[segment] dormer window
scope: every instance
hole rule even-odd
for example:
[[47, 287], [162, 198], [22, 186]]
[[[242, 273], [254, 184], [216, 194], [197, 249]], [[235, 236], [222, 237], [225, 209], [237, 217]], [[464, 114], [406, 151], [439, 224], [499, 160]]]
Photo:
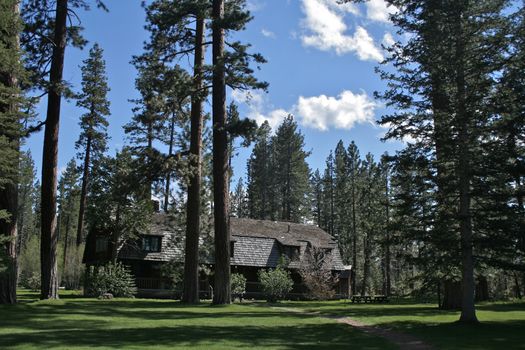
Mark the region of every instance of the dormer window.
[[142, 239], [142, 250], [145, 252], [160, 252], [161, 250], [161, 237], [159, 236], [143, 236]]
[[300, 247], [296, 246], [284, 246], [284, 255], [291, 261], [298, 261], [300, 256]]

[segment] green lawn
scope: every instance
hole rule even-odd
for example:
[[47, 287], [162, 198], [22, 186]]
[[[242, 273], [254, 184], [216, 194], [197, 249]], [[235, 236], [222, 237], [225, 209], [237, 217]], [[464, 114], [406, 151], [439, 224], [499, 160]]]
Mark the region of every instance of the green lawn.
[[401, 301], [385, 304], [354, 304], [344, 301], [332, 301], [328, 302], [288, 302], [285, 306], [298, 308], [304, 310], [320, 312], [327, 315], [336, 315], [349, 317], [370, 325], [376, 325], [397, 330], [414, 335], [439, 349], [496, 349], [500, 350], [515, 349], [525, 349], [525, 302], [491, 303], [484, 303], [477, 306], [477, 314], [481, 323], [477, 325], [462, 325], [455, 322], [459, 317], [459, 312], [438, 310], [434, 304], [418, 304]]
[[377, 337], [369, 336], [351, 327], [322, 317], [290, 312], [288, 308], [319, 312], [325, 315], [336, 315], [350, 317], [367, 324], [400, 330], [418, 337], [440, 349], [525, 349], [525, 303], [489, 303], [478, 306], [478, 315], [482, 323], [475, 326], [466, 326], [453, 323], [458, 317], [458, 312], [446, 312], [437, 310], [434, 305], [397, 302], [385, 305], [353, 304], [341, 301], [321, 302], [283, 302], [276, 307], [260, 302], [239, 304], [222, 307], [214, 307], [205, 302], [199, 306], [186, 306], [174, 301], [164, 300], [131, 299], [99, 300], [83, 298], [73, 293], [65, 293], [60, 301], [36, 301], [36, 294], [22, 292], [20, 298], [21, 302], [14, 306], [0, 306], [0, 349], [182, 349], [186, 348], [207, 349], [393, 349], [397, 347]]
[[396, 349], [384, 340], [369, 336], [347, 326], [322, 318], [292, 314], [269, 307], [261, 303], [215, 307], [205, 304], [195, 307], [185, 306], [173, 301], [134, 299], [118, 299], [106, 301], [82, 298], [70, 293], [58, 301], [36, 301], [36, 294], [22, 293], [20, 304], [13, 306], [0, 306], [0, 349], [142, 349], [184, 349], [189, 347], [200, 349], [348, 349], [350, 344], [354, 349]]

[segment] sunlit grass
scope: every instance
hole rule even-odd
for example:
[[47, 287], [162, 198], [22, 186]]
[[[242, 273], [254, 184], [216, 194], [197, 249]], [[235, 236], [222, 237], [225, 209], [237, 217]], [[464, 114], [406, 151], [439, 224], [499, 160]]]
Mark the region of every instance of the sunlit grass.
[[37, 301], [37, 294], [25, 292], [20, 294], [20, 304], [13, 306], [0, 306], [0, 349], [184, 349], [188, 348], [203, 349], [347, 349], [350, 343], [354, 349], [395, 349], [396, 347], [381, 339], [374, 338], [352, 328], [321, 317], [308, 317], [279, 310], [262, 303], [249, 303], [238, 305], [215, 307], [206, 302], [198, 306], [187, 306], [175, 301], [165, 300], [125, 299], [104, 300], [88, 299], [74, 293], [63, 293], [61, 301]]

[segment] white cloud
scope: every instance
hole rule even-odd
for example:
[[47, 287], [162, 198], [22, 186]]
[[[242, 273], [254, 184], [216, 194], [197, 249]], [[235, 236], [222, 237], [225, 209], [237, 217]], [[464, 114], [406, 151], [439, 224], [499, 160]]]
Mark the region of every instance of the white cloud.
[[261, 31], [261, 34], [266, 37], [269, 38], [275, 38], [276, 36], [274, 32], [268, 30], [263, 28]]
[[370, 123], [374, 123], [375, 109], [379, 106], [364, 92], [356, 93], [346, 90], [336, 97], [323, 95], [310, 97], [299, 96], [297, 103], [287, 110], [282, 108], [277, 109], [267, 108], [267, 102], [265, 97], [259, 92], [246, 92], [234, 90], [231, 97], [238, 103], [243, 103], [247, 105], [248, 109], [247, 117], [256, 120], [259, 125], [266, 120], [274, 130], [279, 125], [288, 114], [293, 114], [301, 126], [325, 131], [333, 128], [349, 130], [357, 124]]
[[388, 32], [384, 34], [383, 38], [382, 43], [385, 47], [389, 47], [394, 45], [396, 42], [396, 41], [391, 33]]
[[345, 13], [359, 14], [357, 9], [352, 6], [339, 6], [334, 1], [328, 0], [302, 0], [302, 9], [305, 15], [302, 24], [307, 32], [300, 36], [305, 46], [311, 46], [323, 51], [329, 51], [333, 50], [339, 55], [355, 52], [361, 60], [370, 60], [381, 61], [383, 57], [380, 50], [375, 44], [373, 39], [368, 33], [365, 28], [358, 26], [352, 36], [347, 33], [347, 26], [344, 21], [344, 17]]
[[366, 2], [366, 15], [368, 19], [379, 22], [390, 23], [389, 16], [398, 10], [393, 6], [387, 6], [387, 3], [383, 0], [370, 0]]
[[325, 131], [331, 128], [348, 130], [352, 128], [357, 124], [370, 123], [374, 123], [374, 113], [378, 105], [365, 93], [354, 94], [353, 92], [347, 90], [335, 97], [331, 97], [324, 95], [313, 97], [300, 97], [295, 108], [296, 113], [302, 124], [305, 126]]
[[266, 109], [272, 109], [267, 107], [268, 103], [265, 95], [259, 91], [252, 91], [232, 90], [232, 99], [239, 104], [245, 104], [248, 109], [247, 118], [255, 120], [260, 126], [264, 121], [268, 121], [269, 125], [274, 129], [280, 124], [289, 113], [289, 112], [283, 109], [276, 109], [268, 111]]

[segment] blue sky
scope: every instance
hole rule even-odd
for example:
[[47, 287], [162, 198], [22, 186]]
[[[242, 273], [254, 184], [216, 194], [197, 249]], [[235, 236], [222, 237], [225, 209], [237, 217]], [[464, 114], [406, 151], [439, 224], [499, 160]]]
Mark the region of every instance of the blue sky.
[[[293, 113], [305, 138], [306, 148], [312, 152], [309, 161], [312, 169], [323, 168], [326, 157], [341, 138], [346, 145], [354, 139], [362, 153], [371, 152], [377, 156], [387, 151], [392, 152], [401, 147], [399, 142], [381, 142], [380, 138], [385, 130], [374, 124], [384, 111], [380, 102], [373, 99], [373, 91], [384, 89], [384, 84], [373, 71], [384, 54], [380, 44], [391, 42], [394, 29], [388, 22], [388, 11], [383, 0], [372, 0], [365, 5], [337, 5], [335, 0], [249, 0], [248, 5], [254, 17], [244, 32], [237, 34], [240, 40], [251, 43], [254, 51], [262, 53], [268, 61], [256, 75], [270, 84], [268, 93], [252, 92], [249, 101], [244, 92], [236, 91], [230, 92], [229, 96], [239, 103], [242, 115], [260, 121], [269, 120], [271, 125], [277, 125], [287, 113]], [[142, 45], [149, 35], [144, 29], [144, 12], [138, 0], [107, 0], [110, 13], [94, 10], [80, 13], [85, 37], [91, 42], [84, 51], [67, 48], [64, 77], [77, 91], [80, 86], [80, 64], [87, 55], [89, 47], [96, 41], [104, 50], [110, 88], [111, 113], [109, 130], [111, 152], [127, 143], [121, 127], [132, 118], [130, 99], [138, 97], [133, 85], [137, 73], [129, 63], [131, 56], [142, 53]], [[78, 109], [73, 102], [64, 101], [61, 115], [59, 154], [59, 166], [62, 170], [75, 153], [74, 145], [79, 133], [78, 120], [83, 111]], [[41, 162], [43, 132], [29, 138], [25, 147], [30, 149], [38, 167]], [[234, 162], [235, 176], [244, 176], [246, 162], [250, 149], [240, 151]], [[44, 112], [46, 100], [38, 112]]]

